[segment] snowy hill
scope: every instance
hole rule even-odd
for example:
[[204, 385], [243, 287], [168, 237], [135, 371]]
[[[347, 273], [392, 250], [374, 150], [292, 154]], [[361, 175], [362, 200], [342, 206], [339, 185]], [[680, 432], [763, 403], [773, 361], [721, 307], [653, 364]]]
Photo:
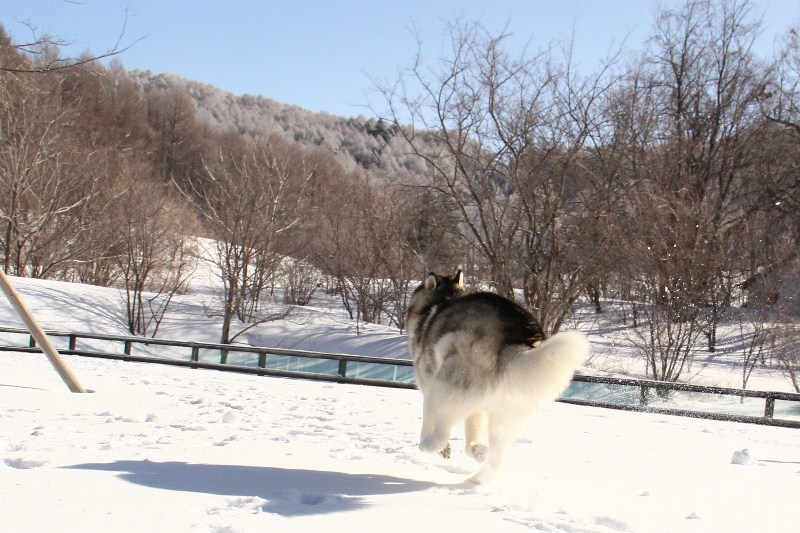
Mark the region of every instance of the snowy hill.
[[[322, 297], [316, 299], [309, 307], [296, 307], [286, 319], [259, 325], [240, 336], [237, 341], [247, 345], [398, 358], [409, 358], [405, 337], [396, 328], [355, 322], [347, 318], [334, 299]], [[131, 335], [126, 329], [124, 294], [117, 289], [62, 282], [12, 277], [14, 284], [44, 329], [50, 330], [119, 335]], [[220, 317], [214, 314], [220, 303], [213, 289], [204, 284], [189, 294], [176, 295], [159, 329], [158, 338], [203, 342], [219, 342]], [[21, 328], [25, 326], [4, 298], [0, 303], [0, 326]], [[283, 304], [273, 303], [274, 308], [283, 309]]]
[[154, 89], [165, 91], [184, 91], [193, 99], [198, 120], [222, 131], [234, 130], [249, 138], [274, 134], [278, 134], [288, 141], [302, 145], [320, 147], [334, 154], [337, 160], [346, 169], [351, 170], [358, 167], [375, 171], [375, 175], [388, 174], [416, 180], [426, 171], [420, 161], [408, 155], [408, 149], [400, 139], [393, 140], [395, 130], [385, 121], [371, 117], [341, 117], [322, 112], [315, 113], [297, 106], [281, 103], [266, 97], [255, 95], [237, 96], [229, 92], [204, 83], [165, 73], [156, 74], [138, 69], [126, 73], [142, 93]]

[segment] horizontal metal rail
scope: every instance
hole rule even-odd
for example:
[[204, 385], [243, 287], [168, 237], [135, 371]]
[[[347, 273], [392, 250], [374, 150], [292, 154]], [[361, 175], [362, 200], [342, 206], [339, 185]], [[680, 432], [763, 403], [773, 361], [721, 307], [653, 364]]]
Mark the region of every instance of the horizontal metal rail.
[[[160, 364], [197, 369], [197, 368], [256, 375], [304, 379], [329, 382], [344, 383], [393, 388], [416, 389], [416, 384], [400, 381], [377, 380], [351, 377], [338, 375], [268, 369], [259, 367], [249, 367], [245, 366], [170, 359], [164, 359], [131, 355], [94, 352], [90, 352], [78, 350], [59, 350], [60, 354], [131, 362]], [[0, 346], [0, 352], [11, 351], [18, 353], [42, 353], [40, 349], [33, 347], [16, 347]]]
[[619, 410], [694, 418], [755, 424], [800, 429], [800, 421], [789, 420], [766, 417], [749, 416], [715, 412], [652, 407], [636, 405], [630, 405], [608, 402], [598, 402], [567, 398], [561, 398], [556, 401], [563, 403], [585, 406], [605, 408]]
[[629, 378], [620, 378], [596, 376], [576, 375], [573, 380], [579, 382], [587, 382], [631, 386], [647, 389], [662, 390], [670, 390], [736, 396], [740, 397], [769, 398], [791, 401], [800, 401], [800, 394], [769, 391], [764, 391], [706, 386], [681, 383]]
[[[412, 361], [404, 359], [374, 357], [335, 353], [315, 352], [279, 348], [255, 347], [248, 345], [211, 343], [188, 341], [182, 341], [102, 334], [92, 334], [58, 331], [47, 331], [49, 337], [60, 337], [68, 339], [68, 348], [59, 350], [61, 354], [89, 357], [101, 357], [140, 362], [156, 362], [178, 366], [192, 366], [196, 368], [213, 368], [221, 370], [287, 377], [295, 377], [347, 383], [377, 385], [400, 388], [415, 388], [411, 369], [413, 365]], [[316, 361], [334, 361], [338, 363], [333, 370], [336, 374], [297, 370], [293, 371], [267, 368], [267, 359], [268, 355], [284, 361], [288, 358], [297, 358]], [[348, 375], [355, 368], [358, 373], [359, 364], [388, 366], [396, 368], [406, 368], [410, 380], [380, 379], [366, 379]], [[134, 346], [148, 347], [159, 346], [186, 348], [192, 351], [183, 358], [138, 356], [132, 353]], [[87, 339], [120, 343], [123, 353], [114, 353], [97, 350], [76, 349], [79, 340]], [[257, 367], [244, 366], [229, 363], [230, 354], [251, 354], [258, 357]], [[0, 333], [22, 334], [30, 340], [26, 345], [30, 348], [35, 347], [35, 342], [25, 329], [0, 327]], [[200, 361], [201, 350], [219, 353], [218, 364]], [[0, 346], [0, 351], [9, 351], [9, 347]]]
[[[255, 347], [250, 345], [209, 343], [190, 341], [180, 341], [129, 336], [51, 331], [47, 331], [46, 335], [54, 337], [66, 337], [70, 339], [70, 346], [75, 346], [77, 339], [83, 339], [104, 340], [134, 344], [181, 347], [214, 350], [251, 353], [259, 354], [264, 353], [277, 355], [303, 357], [319, 359], [340, 360], [369, 363], [384, 364], [393, 364], [399, 366], [413, 366], [413, 362], [407, 359], [386, 358], [334, 353], [317, 352], [289, 349], [262, 347]], [[30, 335], [26, 329], [0, 327], [0, 332]], [[32, 338], [29, 346], [34, 346], [35, 342]]]
[[[358, 364], [381, 365], [376, 374], [386, 374], [383, 367], [406, 368], [414, 366], [411, 360], [405, 359], [372, 357], [242, 345], [176, 341], [138, 337], [51, 331], [46, 333], [52, 337], [64, 337], [68, 339], [68, 349], [58, 349], [61, 354], [145, 363], [154, 363], [193, 368], [201, 368], [250, 374], [408, 389], [416, 388], [412, 374], [406, 369], [404, 379], [375, 379], [349, 375], [349, 370]], [[564, 403], [621, 410], [758, 424], [800, 429], [800, 420], [775, 418], [775, 401], [796, 402], [798, 418], [800, 418], [800, 394], [715, 387], [639, 379], [581, 375], [575, 374], [572, 382], [623, 387], [632, 390], [637, 398], [636, 402], [605, 401], [564, 396], [558, 400]], [[668, 397], [671, 391], [675, 391], [733, 397], [764, 399], [763, 417], [722, 412], [680, 409], [650, 405], [650, 393], [655, 392], [657, 396]], [[311, 361], [330, 360], [339, 363], [328, 372], [268, 368], [267, 356], [274, 358], [298, 358]], [[132, 355], [133, 347], [138, 346], [168, 346], [191, 349], [191, 354], [182, 358]], [[87, 339], [122, 343], [123, 354], [96, 350], [77, 349], [77, 341]], [[247, 366], [228, 362], [229, 355], [238, 353], [258, 355], [257, 365]], [[29, 353], [42, 353], [31, 337], [26, 345], [0, 346], [0, 351], [11, 351]], [[219, 362], [200, 361], [200, 350], [219, 352]], [[26, 329], [0, 328], [0, 333], [29, 335]]]

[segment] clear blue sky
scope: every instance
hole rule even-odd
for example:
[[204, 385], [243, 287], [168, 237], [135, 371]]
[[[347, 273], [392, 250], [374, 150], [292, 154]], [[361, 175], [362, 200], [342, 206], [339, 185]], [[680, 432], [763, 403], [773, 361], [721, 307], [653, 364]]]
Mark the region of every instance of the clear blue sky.
[[[221, 87], [236, 94], [257, 94], [316, 111], [325, 111], [342, 116], [372, 115], [366, 106], [370, 101], [379, 107], [370, 79], [393, 79], [400, 68], [407, 65], [417, 49], [410, 27], [416, 27], [432, 57], [442, 42], [445, 24], [459, 16], [480, 21], [493, 32], [506, 26], [514, 34], [513, 47], [530, 42], [534, 48], [542, 48], [554, 40], [567, 40], [574, 34], [575, 58], [584, 69], [594, 69], [612, 46], [626, 38], [629, 48], [638, 48], [651, 25], [657, 0], [524, 0], [458, 1], [454, 0], [348, 1], [194, 0], [0, 0], [0, 22], [18, 43], [30, 38], [30, 32], [19, 21], [30, 21], [41, 31], [74, 43], [68, 51], [74, 55], [88, 49], [98, 55], [115, 44], [128, 16], [122, 45], [136, 43], [119, 57], [126, 68], [168, 72]], [[800, 21], [800, 0], [755, 0], [755, 11], [764, 17], [765, 29], [759, 45], [763, 51], [771, 50], [774, 37]], [[681, 1], [661, 0], [660, 5], [677, 6]]]

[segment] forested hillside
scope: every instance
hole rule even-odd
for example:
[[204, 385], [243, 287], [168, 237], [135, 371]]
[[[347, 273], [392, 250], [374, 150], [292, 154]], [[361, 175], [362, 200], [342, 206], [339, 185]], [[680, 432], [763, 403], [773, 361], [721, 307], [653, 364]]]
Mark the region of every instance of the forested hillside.
[[[404, 326], [403, 310], [411, 287], [428, 270], [464, 267], [469, 280], [521, 301], [534, 311], [548, 333], [562, 329], [578, 299], [587, 298], [602, 312], [602, 298], [625, 300], [652, 377], [678, 380], [699, 348], [715, 350], [718, 320], [732, 309], [747, 309], [752, 336], [749, 360], [765, 362], [767, 352], [792, 372], [797, 369], [796, 318], [800, 312], [800, 41], [795, 31], [780, 37], [773, 57], [758, 57], [751, 50], [761, 27], [749, 3], [693, 0], [656, 14], [645, 48], [616, 56], [595, 72], [576, 72], [565, 50], [519, 51], [507, 49], [507, 36], [486, 31], [480, 24], [461, 21], [450, 27], [449, 44], [440, 61], [418, 61], [393, 85], [381, 88], [385, 116], [340, 117], [307, 111], [260, 96], [236, 96], [207, 85], [164, 74], [126, 70], [119, 59], [53, 68], [53, 47], [20, 47], [0, 33], [0, 258], [5, 273], [121, 287], [128, 298], [130, 331], [143, 335], [150, 332], [201, 256], [211, 256], [221, 274], [225, 320], [220, 340], [229, 342], [232, 323], [251, 324], [270, 319], [269, 297], [279, 288], [287, 304], [303, 305], [316, 289], [338, 294], [353, 319]], [[199, 253], [194, 237], [208, 237], [216, 248]]]
[[143, 94], [153, 90], [189, 95], [197, 112], [195, 116], [202, 123], [212, 125], [220, 131], [233, 129], [250, 139], [279, 135], [286, 141], [299, 143], [304, 146], [320, 147], [334, 154], [337, 160], [345, 169], [352, 171], [355, 165], [371, 171], [376, 176], [392, 175], [396, 177], [422, 173], [424, 168], [402, 143], [390, 143], [397, 130], [396, 126], [374, 116], [340, 117], [324, 113], [313, 113], [300, 107], [281, 103], [263, 96], [255, 95], [236, 96], [231, 93], [200, 82], [185, 79], [169, 74], [158, 74], [136, 70], [126, 74]]

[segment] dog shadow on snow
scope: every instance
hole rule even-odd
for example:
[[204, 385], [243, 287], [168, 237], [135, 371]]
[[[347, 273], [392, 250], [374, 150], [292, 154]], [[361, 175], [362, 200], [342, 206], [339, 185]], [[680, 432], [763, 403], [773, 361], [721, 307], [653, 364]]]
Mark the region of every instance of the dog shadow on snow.
[[264, 512], [287, 516], [312, 515], [356, 510], [368, 507], [365, 496], [398, 494], [421, 491], [434, 487], [435, 483], [393, 477], [384, 475], [360, 474], [312, 470], [227, 465], [194, 464], [179, 462], [155, 462], [144, 461], [117, 461], [110, 463], [94, 463], [64, 466], [68, 469], [120, 472], [118, 477], [128, 482], [147, 487], [176, 491], [201, 493], [239, 498], [259, 498], [267, 501], [259, 505]]

